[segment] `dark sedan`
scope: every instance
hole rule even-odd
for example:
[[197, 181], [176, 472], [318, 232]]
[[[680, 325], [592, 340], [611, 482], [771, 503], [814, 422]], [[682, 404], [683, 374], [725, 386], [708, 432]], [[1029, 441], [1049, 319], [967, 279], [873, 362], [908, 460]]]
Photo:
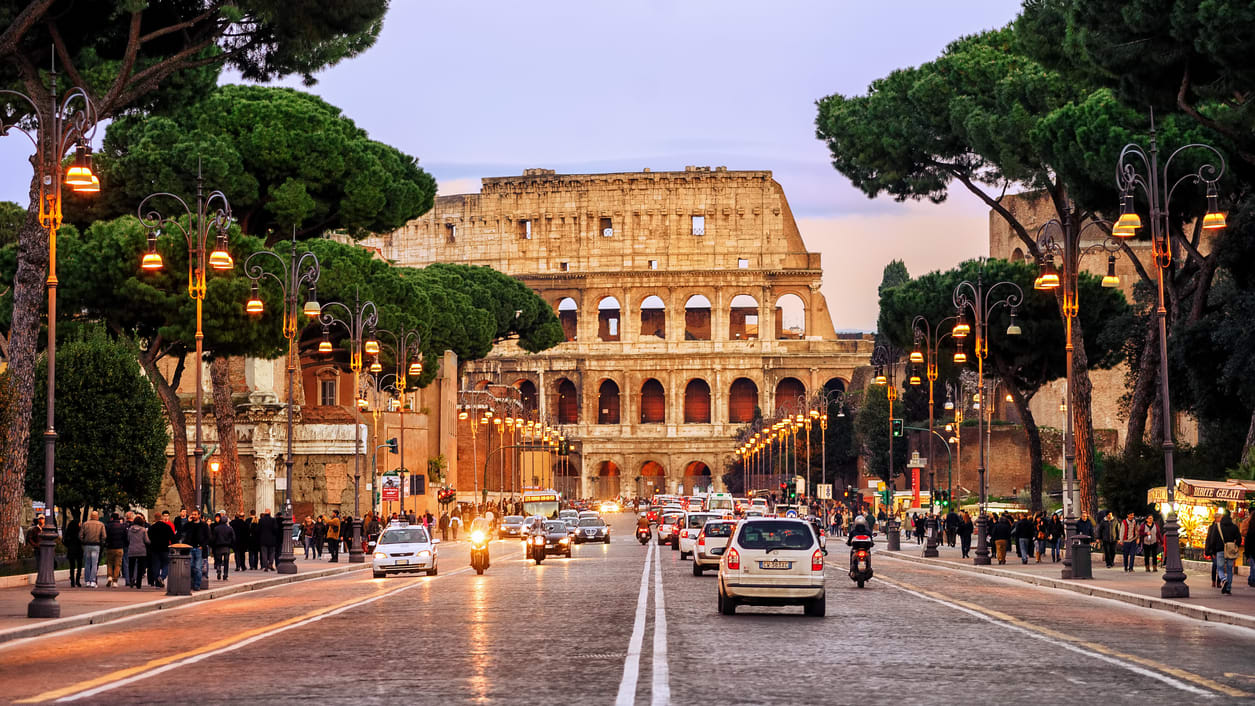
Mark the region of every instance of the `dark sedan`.
[[563, 521], [546, 521], [544, 525], [544, 531], [546, 543], [546, 555], [552, 555], [559, 554], [571, 558], [572, 552], [572, 540], [567, 526]]
[[603, 519], [599, 517], [587, 517], [579, 520], [579, 525], [575, 531], [575, 543], [595, 542], [610, 543], [610, 530]]
[[503, 539], [509, 537], [517, 538], [522, 536], [522, 532], [525, 519], [521, 516], [510, 515], [503, 518], [498, 530], [498, 537]]

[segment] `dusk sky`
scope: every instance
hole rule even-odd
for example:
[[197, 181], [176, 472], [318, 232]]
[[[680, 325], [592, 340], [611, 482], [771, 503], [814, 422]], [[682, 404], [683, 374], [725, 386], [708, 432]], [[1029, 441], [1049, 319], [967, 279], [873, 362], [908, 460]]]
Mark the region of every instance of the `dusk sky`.
[[[320, 74], [312, 91], [337, 107], [374, 137], [415, 156], [438, 179], [441, 193], [477, 192], [480, 177], [520, 174], [527, 167], [553, 168], [562, 173], [681, 169], [688, 164], [771, 170], [784, 188], [808, 248], [823, 253], [825, 292], [837, 329], [874, 329], [877, 314], [876, 289], [884, 265], [894, 257], [904, 259], [913, 276], [987, 252], [987, 211], [974, 198], [959, 190], [942, 206], [868, 199], [831, 168], [826, 146], [814, 137], [815, 100], [832, 93], [862, 94], [871, 81], [897, 68], [930, 61], [954, 38], [1007, 24], [1018, 12], [1020, 2], [843, 2], [648, 0], [630, 3], [481, 1], [435, 3], [394, 0], [378, 43], [364, 54]], [[0, 198], [26, 203], [28, 141], [0, 139]]]

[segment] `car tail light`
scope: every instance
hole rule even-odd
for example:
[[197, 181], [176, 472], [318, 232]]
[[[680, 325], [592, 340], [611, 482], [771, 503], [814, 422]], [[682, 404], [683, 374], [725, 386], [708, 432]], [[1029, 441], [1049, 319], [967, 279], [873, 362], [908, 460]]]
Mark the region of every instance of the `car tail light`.
[[857, 557], [860, 558], [864, 558], [867, 556], [867, 552], [862, 550], [861, 550], [857, 552]]
[[821, 549], [816, 549], [812, 556], [812, 571], [823, 571], [823, 555]]
[[728, 549], [727, 558], [727, 565], [729, 569], [735, 570], [739, 570], [740, 567], [739, 554], [734, 548]]
[[704, 532], [698, 533], [697, 542], [697, 546], [704, 546], [705, 543], [704, 540], [705, 539]]

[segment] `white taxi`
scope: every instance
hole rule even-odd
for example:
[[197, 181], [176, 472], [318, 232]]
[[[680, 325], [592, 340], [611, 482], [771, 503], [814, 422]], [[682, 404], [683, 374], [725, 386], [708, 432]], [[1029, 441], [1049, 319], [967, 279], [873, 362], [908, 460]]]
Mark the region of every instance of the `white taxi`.
[[372, 568], [374, 578], [383, 578], [389, 573], [425, 571], [430, 577], [438, 574], [438, 551], [436, 546], [441, 540], [432, 538], [422, 526], [411, 525], [391, 524], [382, 532], [375, 546]]
[[698, 536], [707, 522], [711, 520], [721, 519], [722, 514], [714, 512], [687, 512], [677, 525], [678, 529], [678, 542], [679, 558], [682, 560], [693, 555]]
[[824, 553], [810, 523], [794, 518], [752, 518], [740, 523], [723, 552], [713, 552], [721, 555], [718, 586], [718, 610], [725, 615], [733, 615], [738, 605], [774, 606], [803, 605], [805, 615], [820, 617], [825, 616]]

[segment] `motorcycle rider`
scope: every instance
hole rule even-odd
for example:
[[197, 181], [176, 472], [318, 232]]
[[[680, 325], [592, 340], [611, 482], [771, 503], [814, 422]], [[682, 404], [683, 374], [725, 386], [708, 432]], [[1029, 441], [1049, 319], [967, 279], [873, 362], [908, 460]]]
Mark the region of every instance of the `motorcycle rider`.
[[651, 528], [650, 523], [646, 515], [639, 515], [637, 523], [637, 529], [638, 533], [642, 530], [644, 530], [648, 533], [652, 531]]
[[853, 536], [860, 535], [864, 535], [871, 537], [872, 533], [867, 524], [866, 518], [862, 515], [858, 515], [854, 519], [851, 524], [847, 538], [847, 546], [852, 546]]
[[[483, 551], [486, 565], [488, 565], [489, 553], [489, 543], [488, 539], [490, 536], [491, 525], [490, 521], [483, 517], [477, 517], [472, 522], [470, 528], [470, 536], [473, 544], [476, 530], [482, 532], [483, 540]], [[474, 550], [474, 545], [471, 549]]]

